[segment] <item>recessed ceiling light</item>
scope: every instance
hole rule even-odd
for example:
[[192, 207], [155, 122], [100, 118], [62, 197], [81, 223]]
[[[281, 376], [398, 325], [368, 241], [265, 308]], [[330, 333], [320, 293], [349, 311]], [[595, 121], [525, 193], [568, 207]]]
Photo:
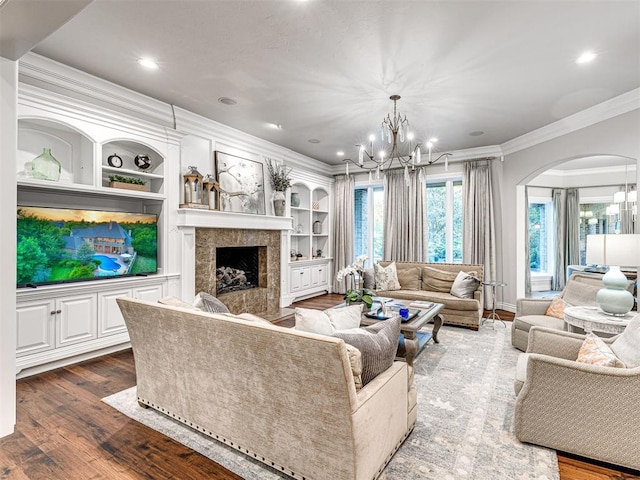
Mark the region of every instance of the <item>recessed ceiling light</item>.
[[583, 53], [576, 59], [576, 63], [580, 64], [585, 63], [587, 63], [593, 61], [597, 56], [596, 52], [591, 51], [587, 51]]
[[309, 143], [316, 144], [320, 143], [320, 140], [313, 138], [312, 138], [308, 140]]
[[433, 143], [437, 143], [438, 142], [438, 138], [432, 137], [434, 138], [430, 138], [429, 141], [429, 142]]
[[484, 134], [484, 133], [485, 132], [477, 130], [479, 131], [473, 131], [468, 134], [471, 136], [480, 136]]
[[237, 101], [229, 97], [219, 97], [218, 100], [218, 102], [223, 104], [232, 106], [237, 104]]
[[268, 126], [273, 129], [277, 129], [279, 130], [283, 129], [283, 125], [282, 124], [270, 123], [269, 122]]
[[337, 154], [337, 156], [344, 156], [344, 152], [342, 151], [338, 151]]
[[141, 58], [138, 60], [138, 64], [146, 68], [154, 70], [159, 68], [157, 63], [153, 60], [145, 57], [146, 58]]

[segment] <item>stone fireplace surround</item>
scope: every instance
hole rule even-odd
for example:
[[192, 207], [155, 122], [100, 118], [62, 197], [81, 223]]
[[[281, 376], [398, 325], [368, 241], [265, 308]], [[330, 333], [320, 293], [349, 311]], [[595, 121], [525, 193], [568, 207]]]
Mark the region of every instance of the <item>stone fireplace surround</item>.
[[195, 282], [196, 292], [204, 291], [216, 296], [216, 248], [223, 247], [246, 246], [253, 246], [266, 247], [266, 255], [260, 255], [260, 269], [259, 287], [255, 288], [222, 294], [218, 297], [229, 309], [233, 313], [247, 312], [257, 314], [271, 314], [279, 311], [280, 307], [281, 269], [281, 233], [277, 230], [269, 230], [230, 228], [195, 228]]

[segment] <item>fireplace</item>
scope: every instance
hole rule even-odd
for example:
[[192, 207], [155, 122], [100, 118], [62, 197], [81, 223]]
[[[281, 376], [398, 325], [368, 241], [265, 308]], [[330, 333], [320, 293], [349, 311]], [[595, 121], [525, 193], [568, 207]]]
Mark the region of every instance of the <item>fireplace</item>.
[[[232, 313], [240, 313], [245, 312], [257, 314], [274, 313], [280, 310], [281, 231], [275, 230], [234, 229], [230, 228], [196, 228], [195, 254], [195, 292], [203, 291], [216, 296], [227, 306]], [[245, 273], [233, 272], [241, 278], [231, 282], [225, 279], [225, 283], [234, 283], [234, 287], [220, 292], [217, 279], [220, 268], [239, 270]], [[244, 288], [234, 288], [241, 283], [245, 283]]]
[[260, 253], [267, 248], [263, 246], [244, 246], [242, 247], [220, 247], [216, 248], [216, 295], [259, 287], [259, 283]]

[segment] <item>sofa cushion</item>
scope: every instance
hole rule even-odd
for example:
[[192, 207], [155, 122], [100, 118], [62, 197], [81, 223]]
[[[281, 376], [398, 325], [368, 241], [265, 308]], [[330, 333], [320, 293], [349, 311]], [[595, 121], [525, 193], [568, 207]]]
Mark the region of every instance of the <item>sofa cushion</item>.
[[557, 296], [552, 301], [546, 311], [544, 315], [555, 317], [564, 320], [564, 315], [565, 301], [561, 297]]
[[253, 314], [249, 313], [241, 313], [234, 316], [238, 318], [256, 323], [264, 324], [273, 325], [271, 322], [263, 318]]
[[295, 329], [297, 330], [331, 336], [335, 331], [357, 328], [360, 324], [363, 306], [363, 304], [360, 304], [351, 306], [338, 308], [328, 309], [324, 311], [297, 307], [295, 310]]
[[372, 380], [379, 374], [389, 368], [393, 363], [398, 346], [400, 330], [400, 317], [396, 316], [388, 320], [382, 321], [366, 327], [342, 331], [336, 331], [333, 336], [341, 339], [360, 350], [362, 357], [362, 382], [364, 386]]
[[472, 298], [475, 291], [480, 284], [480, 280], [476, 276], [478, 272], [469, 272], [459, 271], [452, 285], [450, 293], [455, 297], [464, 298]]
[[478, 300], [474, 299], [464, 299], [456, 297], [447, 292], [435, 292], [419, 290], [418, 291], [408, 290], [398, 290], [394, 291], [376, 291], [377, 295], [385, 297], [389, 297], [401, 300], [414, 301], [425, 301], [445, 304], [445, 308], [462, 311], [477, 311], [480, 307]]
[[622, 333], [612, 342], [611, 347], [614, 354], [629, 368], [640, 367], [640, 315], [636, 315]]
[[624, 367], [624, 365], [615, 355], [609, 346], [605, 344], [603, 340], [592, 333], [587, 333], [578, 354], [576, 362], [597, 365], [615, 367]]
[[452, 272], [438, 269], [433, 267], [426, 266], [422, 268], [422, 284], [421, 289], [427, 291], [450, 293], [453, 284], [459, 272]]
[[564, 320], [545, 315], [525, 315], [523, 316], [515, 317], [513, 328], [520, 330], [526, 331], [528, 332], [532, 326], [541, 326], [558, 330], [565, 330], [565, 324]]
[[214, 296], [208, 293], [204, 292], [199, 292], [194, 299], [193, 306], [203, 311], [211, 313], [228, 313], [230, 312], [226, 305]]
[[410, 267], [402, 266], [402, 264], [396, 264], [397, 272], [397, 276], [399, 283], [401, 289], [406, 290], [411, 290], [415, 291], [420, 290], [421, 286], [421, 281], [420, 268], [412, 266]]
[[377, 263], [374, 265], [375, 273], [375, 281], [377, 289], [386, 290], [398, 290], [401, 288], [398, 279], [396, 264], [397, 263], [393, 262], [386, 267], [384, 267]]

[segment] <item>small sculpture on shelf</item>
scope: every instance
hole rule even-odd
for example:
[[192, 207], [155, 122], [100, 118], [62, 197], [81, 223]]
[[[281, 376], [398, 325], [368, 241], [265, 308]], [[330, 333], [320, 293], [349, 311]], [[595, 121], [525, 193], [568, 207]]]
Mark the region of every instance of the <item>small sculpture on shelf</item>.
[[214, 176], [210, 174], [207, 174], [203, 181], [203, 195], [204, 197], [203, 204], [208, 206], [209, 210], [218, 210], [220, 203], [220, 187]]
[[317, 249], [316, 252], [316, 258], [322, 258], [323, 251], [321, 249]]
[[190, 208], [209, 209], [208, 205], [203, 204], [203, 176], [198, 171], [196, 166], [189, 166], [187, 172], [183, 176], [184, 198], [184, 203], [180, 204], [180, 208]]

